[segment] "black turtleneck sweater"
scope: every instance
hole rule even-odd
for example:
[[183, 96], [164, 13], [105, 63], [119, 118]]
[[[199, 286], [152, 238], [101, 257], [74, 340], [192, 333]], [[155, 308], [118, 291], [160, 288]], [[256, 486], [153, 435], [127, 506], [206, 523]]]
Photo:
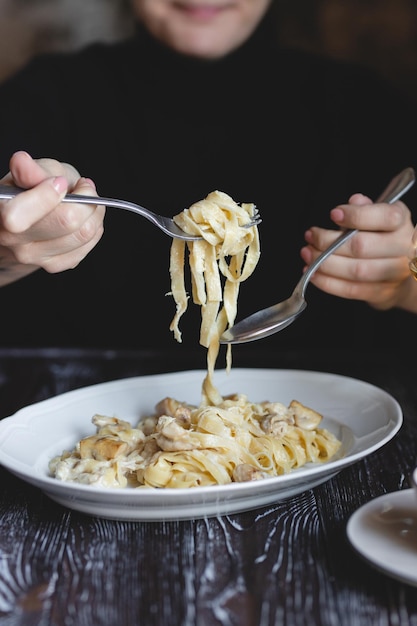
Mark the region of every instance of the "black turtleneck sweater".
[[[221, 61], [200, 61], [177, 55], [156, 42], [139, 28], [133, 39], [115, 44], [98, 44], [71, 55], [52, 55], [39, 58], [0, 88], [0, 172], [7, 172], [9, 156], [16, 150], [25, 149], [35, 157], [46, 156], [72, 163], [83, 176], [94, 178], [99, 194], [132, 200], [163, 214], [173, 215], [216, 189], [226, 192], [239, 202], [255, 202], [261, 214], [261, 261], [251, 278], [241, 286], [237, 319], [289, 296], [301, 274], [303, 264], [299, 255], [305, 229], [312, 225], [330, 226], [329, 210], [358, 190], [375, 198], [392, 176], [405, 166], [417, 166], [417, 126], [414, 106], [366, 70], [301, 52], [280, 49], [266, 20], [248, 42]], [[168, 328], [174, 312], [174, 301], [166, 295], [170, 288], [168, 265], [171, 240], [147, 221], [124, 211], [107, 209], [104, 238], [77, 268], [54, 276], [42, 271], [0, 290], [1, 320], [0, 346], [83, 346], [115, 348], [160, 348], [180, 355], [183, 349], [201, 350], [201, 366], [205, 367], [205, 350], [198, 346], [199, 308], [192, 304], [182, 321], [183, 345], [177, 344]], [[401, 311], [377, 312], [362, 303], [331, 297], [310, 286], [307, 291], [308, 307], [300, 319], [284, 331], [262, 341], [264, 349], [279, 350], [299, 348], [337, 350], [339, 345], [403, 352], [417, 319]], [[260, 347], [254, 343], [235, 348], [235, 356]], [[415, 192], [408, 194], [409, 205], [415, 205]]]

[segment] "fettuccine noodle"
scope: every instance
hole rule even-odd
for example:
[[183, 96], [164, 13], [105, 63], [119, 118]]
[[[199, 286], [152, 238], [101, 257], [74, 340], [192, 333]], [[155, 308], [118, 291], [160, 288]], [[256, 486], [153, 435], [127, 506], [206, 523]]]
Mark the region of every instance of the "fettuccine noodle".
[[[203, 383], [203, 403], [218, 404], [223, 400], [213, 384], [213, 374], [220, 345], [219, 338], [228, 327], [233, 325], [237, 311], [237, 305], [240, 283], [244, 281], [253, 273], [260, 256], [259, 234], [256, 226], [245, 228], [254, 215], [255, 205], [251, 203], [238, 204], [224, 192], [214, 191], [203, 200], [196, 203], [173, 218], [177, 225], [187, 233], [193, 235], [200, 235], [203, 239], [196, 241], [186, 241], [174, 238], [171, 247], [170, 271], [171, 279], [171, 293], [176, 303], [176, 312], [170, 326], [177, 341], [181, 342], [179, 323], [188, 306], [188, 298], [184, 277], [184, 269], [188, 247], [191, 274], [193, 302], [201, 307], [200, 344], [207, 348], [207, 375]], [[227, 346], [226, 365], [228, 372], [231, 367], [231, 343]]]

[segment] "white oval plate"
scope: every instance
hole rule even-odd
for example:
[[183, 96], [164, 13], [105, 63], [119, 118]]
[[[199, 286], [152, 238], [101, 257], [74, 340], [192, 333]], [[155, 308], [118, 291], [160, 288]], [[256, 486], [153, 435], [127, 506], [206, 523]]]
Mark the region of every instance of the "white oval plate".
[[199, 405], [205, 371], [199, 370], [129, 378], [99, 384], [68, 392], [24, 408], [0, 421], [0, 463], [17, 476], [41, 489], [53, 500], [72, 509], [103, 518], [138, 521], [186, 520], [235, 513], [268, 505], [305, 491], [328, 480], [338, 472], [381, 447], [397, 433], [402, 423], [402, 411], [397, 401], [385, 391], [365, 382], [344, 376], [311, 371], [240, 368], [232, 369], [228, 375], [224, 370], [216, 371], [214, 381], [221, 394], [244, 393], [250, 401], [278, 401], [288, 405], [294, 398], [324, 415], [321, 426], [333, 432], [343, 443], [335, 459], [325, 464], [309, 464], [286, 475], [258, 481], [187, 489], [110, 489], [59, 481], [48, 474], [48, 462], [54, 456], [73, 447], [79, 439], [95, 432], [90, 420], [95, 413], [118, 417], [135, 424], [141, 414], [153, 413], [156, 402], [167, 396]]
[[347, 535], [352, 545], [362, 557], [368, 561], [377, 569], [400, 581], [417, 587], [417, 501], [413, 488], [391, 493], [375, 498], [358, 509], [349, 519], [347, 527]]

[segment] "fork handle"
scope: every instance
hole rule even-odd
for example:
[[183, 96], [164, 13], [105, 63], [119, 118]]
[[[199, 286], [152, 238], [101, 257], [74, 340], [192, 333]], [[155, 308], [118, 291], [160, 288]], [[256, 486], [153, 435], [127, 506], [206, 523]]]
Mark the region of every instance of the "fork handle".
[[[61, 201], [69, 203], [72, 202], [108, 206], [130, 210], [152, 220], [152, 216], [157, 216], [153, 212], [134, 203], [127, 201], [97, 196], [93, 196], [73, 194], [69, 193], [64, 196]], [[0, 185], [0, 199], [12, 199], [17, 195], [27, 190], [16, 186]]]

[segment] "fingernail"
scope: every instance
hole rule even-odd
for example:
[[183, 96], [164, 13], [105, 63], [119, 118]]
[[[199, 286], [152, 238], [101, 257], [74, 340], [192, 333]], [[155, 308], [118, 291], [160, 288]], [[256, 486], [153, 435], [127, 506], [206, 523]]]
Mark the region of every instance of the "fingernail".
[[303, 261], [307, 263], [310, 263], [311, 261], [311, 254], [310, 249], [306, 246], [300, 249], [300, 255]]
[[80, 180], [82, 180], [91, 187], [95, 190], [96, 190], [96, 186], [93, 180], [89, 178], [85, 177], [84, 177]]
[[336, 223], [342, 222], [344, 218], [344, 212], [342, 209], [338, 208], [335, 208], [331, 210], [330, 215], [332, 220]]
[[67, 189], [68, 186], [67, 181], [63, 176], [58, 176], [53, 179], [52, 183], [55, 190], [60, 194], [66, 193]]
[[15, 153], [15, 154], [24, 155], [30, 158], [31, 159], [32, 159], [31, 155], [26, 151], [22, 150], [20, 150]]

